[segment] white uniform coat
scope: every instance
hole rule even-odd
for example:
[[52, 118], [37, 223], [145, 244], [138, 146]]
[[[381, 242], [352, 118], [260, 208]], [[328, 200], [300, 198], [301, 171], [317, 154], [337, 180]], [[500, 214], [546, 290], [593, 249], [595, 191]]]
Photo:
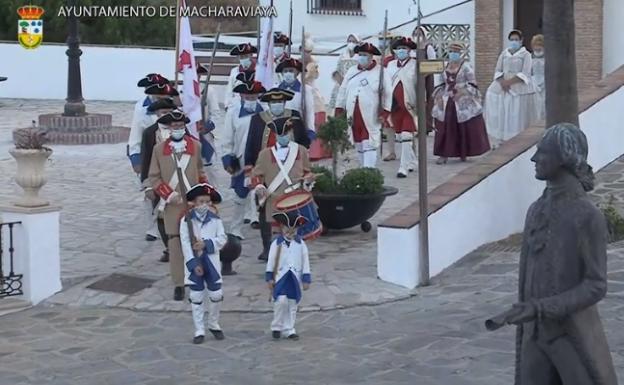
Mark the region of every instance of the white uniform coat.
[[[209, 221], [201, 222], [194, 216], [192, 220], [194, 232], [195, 236], [202, 239], [206, 243], [212, 242], [214, 252], [207, 256], [219, 275], [219, 279], [214, 283], [221, 283], [221, 265], [219, 252], [227, 242], [227, 237], [221, 219], [213, 215]], [[188, 231], [187, 225], [184, 219], [180, 221], [180, 237], [185, 264], [195, 257], [193, 253]], [[185, 268], [186, 273], [185, 278], [185, 285], [191, 285], [195, 283], [189, 279], [190, 271]]]
[[[346, 110], [347, 118], [350, 122], [353, 118], [356, 100], [359, 100], [359, 105], [361, 113], [369, 135], [369, 140], [372, 147], [378, 148], [380, 144], [380, 137], [381, 125], [378, 119], [379, 107], [379, 83], [380, 81], [379, 62], [371, 70], [360, 70], [357, 65], [350, 67], [345, 76], [339, 90], [336, 103], [336, 108], [341, 108]], [[349, 133], [352, 139], [352, 133], [349, 129]]]
[[236, 78], [240, 72], [240, 65], [236, 65], [238, 66], [232, 68], [229, 75], [228, 82], [225, 90], [224, 105], [227, 110], [232, 106], [238, 106], [241, 98], [239, 94], [233, 92], [234, 87], [240, 83]]
[[[306, 129], [310, 130], [315, 131], [314, 118], [315, 111], [314, 100], [314, 89], [310, 85], [306, 85], [306, 93], [305, 97], [306, 109], [306, 115], [305, 119]], [[290, 91], [294, 92], [294, 96], [292, 100], [285, 102], [285, 108], [288, 109], [295, 110], [301, 113], [301, 92], [295, 92], [289, 89]], [[274, 86], [277, 87], [280, 85], [279, 83]]]
[[416, 108], [417, 104], [416, 99], [416, 61], [412, 58], [408, 58], [406, 63], [401, 67], [398, 66], [399, 61], [397, 59], [390, 61], [384, 71], [384, 97], [383, 102], [385, 111], [391, 111], [392, 106], [393, 94], [396, 87], [401, 82], [403, 86], [404, 98], [405, 103], [408, 110], [412, 116], [416, 117]]
[[144, 130], [155, 123], [157, 119], [157, 114], [148, 114], [147, 107], [144, 105], [146, 98], [142, 98], [135, 104], [129, 137], [128, 143], [129, 149], [128, 155], [140, 154], [141, 150], [142, 135]]
[[[290, 270], [297, 279], [300, 290], [303, 282], [310, 282], [310, 267], [308, 249], [304, 241], [299, 241], [293, 240], [289, 241], [290, 245], [288, 247], [282, 237], [277, 237], [271, 244], [269, 252], [266, 270], [266, 281], [273, 279], [277, 288], [279, 285], [280, 279], [286, 275]], [[278, 249], [281, 247], [281, 251], [276, 271], [274, 272]], [[274, 279], [270, 276], [274, 273]], [[308, 278], [304, 280], [304, 275]]]

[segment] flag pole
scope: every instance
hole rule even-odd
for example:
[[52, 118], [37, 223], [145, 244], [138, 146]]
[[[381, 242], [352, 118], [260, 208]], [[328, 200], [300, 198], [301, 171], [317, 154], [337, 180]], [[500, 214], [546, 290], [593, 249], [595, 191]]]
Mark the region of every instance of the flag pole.
[[176, 32], [175, 51], [174, 82], [174, 86], [177, 91], [178, 88], [178, 82], [179, 78], [178, 69], [179, 51], [180, 29], [180, 0], [176, 0]]

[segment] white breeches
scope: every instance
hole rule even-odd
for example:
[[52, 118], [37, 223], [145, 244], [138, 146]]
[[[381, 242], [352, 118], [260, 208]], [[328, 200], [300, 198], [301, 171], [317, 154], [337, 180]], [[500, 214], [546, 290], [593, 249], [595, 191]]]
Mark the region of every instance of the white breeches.
[[[192, 316], [195, 329], [195, 336], [205, 335], [204, 319], [205, 305], [206, 301], [208, 304], [208, 317], [207, 324], [209, 329], [214, 330], [221, 330], [219, 323], [220, 312], [223, 299], [223, 293], [221, 289], [214, 291], [207, 290], [199, 291], [190, 290], [189, 296], [189, 300], [191, 303]], [[205, 291], [207, 291], [207, 298], [205, 298]]]
[[377, 153], [377, 148], [373, 146], [369, 140], [365, 140], [359, 143], [355, 143], [355, 148], [358, 154], [359, 161], [361, 167], [365, 167], [374, 168], [376, 167]]
[[288, 299], [285, 295], [280, 295], [274, 302], [274, 313], [273, 320], [271, 324], [271, 330], [283, 332], [287, 336], [291, 335], [296, 333], [295, 329], [295, 325], [297, 309], [297, 304], [295, 300]]
[[407, 175], [408, 171], [416, 169], [416, 156], [413, 147], [413, 143], [414, 133], [408, 132], [403, 132], [398, 134], [397, 135], [397, 140], [399, 141], [401, 150], [400, 163], [398, 172]]
[[143, 208], [144, 214], [143, 212], [144, 223], [146, 231], [146, 234], [151, 235], [158, 238], [159, 236], [157, 225], [157, 214], [154, 213], [158, 210], [153, 210], [152, 200], [145, 198], [143, 204]]

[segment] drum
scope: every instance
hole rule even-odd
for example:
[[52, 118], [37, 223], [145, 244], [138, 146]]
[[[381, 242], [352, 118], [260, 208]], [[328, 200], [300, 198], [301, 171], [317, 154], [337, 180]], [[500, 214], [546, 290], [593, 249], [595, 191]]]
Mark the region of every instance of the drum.
[[277, 211], [294, 212], [306, 218], [307, 221], [305, 225], [299, 227], [297, 233], [305, 240], [311, 240], [316, 238], [321, 235], [322, 229], [322, 225], [319, 218], [317, 208], [311, 193], [303, 190], [298, 190], [282, 195], [276, 202], [275, 206]]

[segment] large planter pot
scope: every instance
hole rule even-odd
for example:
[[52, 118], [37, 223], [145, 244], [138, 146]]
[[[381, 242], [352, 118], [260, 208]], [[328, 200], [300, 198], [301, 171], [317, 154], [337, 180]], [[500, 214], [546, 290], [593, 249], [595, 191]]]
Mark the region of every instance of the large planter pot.
[[15, 206], [28, 207], [36, 207], [45, 206], [50, 203], [38, 195], [39, 191], [46, 182], [46, 178], [44, 174], [44, 169], [45, 163], [52, 153], [52, 149], [10, 149], [9, 152], [17, 161], [17, 173], [15, 179], [16, 183], [24, 190], [24, 195], [14, 202]]
[[318, 207], [318, 213], [324, 228], [337, 230], [349, 228], [360, 225], [363, 231], [368, 232], [372, 227], [368, 220], [375, 215], [382, 205], [386, 197], [397, 194], [399, 189], [385, 185], [382, 192], [378, 194], [369, 194], [365, 195], [334, 193], [314, 193], [314, 199]]

